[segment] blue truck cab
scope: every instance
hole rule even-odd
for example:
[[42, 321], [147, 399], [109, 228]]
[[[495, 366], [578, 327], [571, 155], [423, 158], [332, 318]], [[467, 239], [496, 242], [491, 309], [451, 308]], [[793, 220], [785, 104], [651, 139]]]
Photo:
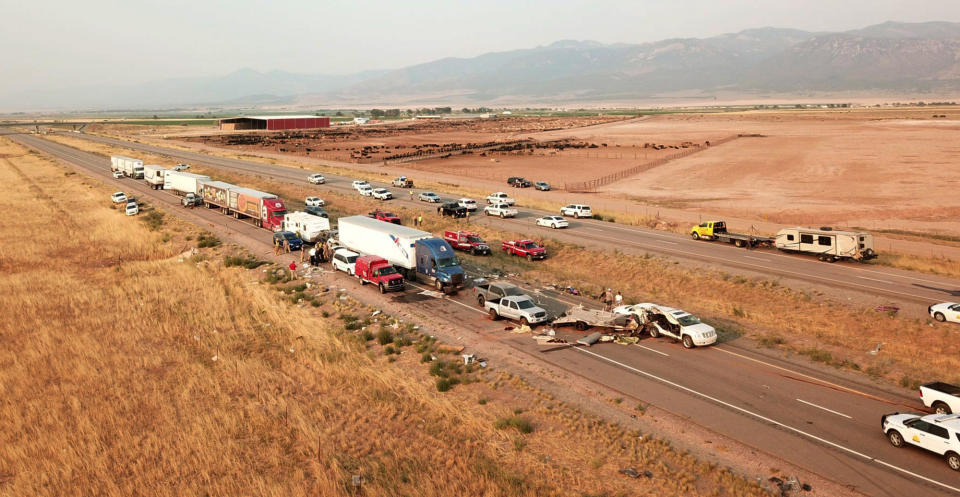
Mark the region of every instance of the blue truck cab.
[[465, 274], [451, 246], [444, 240], [440, 238], [429, 238], [416, 241], [415, 251], [417, 264], [416, 270], [418, 278], [432, 284], [440, 291], [455, 291], [462, 288], [465, 278]]

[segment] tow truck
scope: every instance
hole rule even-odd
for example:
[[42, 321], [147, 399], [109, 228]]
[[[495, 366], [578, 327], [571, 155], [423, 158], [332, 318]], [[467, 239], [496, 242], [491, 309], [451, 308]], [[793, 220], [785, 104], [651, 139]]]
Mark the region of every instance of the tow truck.
[[728, 232], [724, 221], [709, 221], [691, 227], [691, 237], [695, 240], [715, 240], [733, 244], [738, 247], [747, 247], [770, 246], [775, 242], [774, 238], [768, 237], [763, 237], [740, 233]]

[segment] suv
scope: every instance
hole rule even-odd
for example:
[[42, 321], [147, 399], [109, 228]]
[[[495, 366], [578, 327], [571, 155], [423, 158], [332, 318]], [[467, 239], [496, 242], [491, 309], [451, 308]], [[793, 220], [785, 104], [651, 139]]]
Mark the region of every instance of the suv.
[[359, 190], [361, 186], [365, 186], [369, 187], [370, 186], [368, 182], [363, 180], [354, 180], [352, 183], [353, 188]]
[[656, 338], [662, 335], [681, 341], [684, 347], [689, 349], [699, 346], [711, 345], [717, 343], [717, 334], [715, 328], [701, 321], [695, 316], [685, 311], [649, 303], [619, 306], [613, 309], [613, 313], [623, 315], [633, 315], [636, 322], [644, 324], [652, 338]]
[[944, 456], [949, 467], [955, 471], [960, 471], [960, 448], [960, 414], [933, 414], [929, 415], [892, 413], [881, 416], [882, 429], [893, 446], [898, 448], [906, 444], [914, 445], [940, 455]]
[[122, 192], [116, 192], [111, 195], [111, 199], [114, 204], [127, 204], [127, 199], [126, 195]]
[[325, 182], [325, 178], [322, 174], [316, 173], [315, 173], [308, 176], [308, 182], [312, 184], [324, 184]]
[[551, 190], [551, 186], [546, 182], [542, 181], [537, 181], [534, 185], [536, 189], [536, 190], [545, 191], [549, 191]]
[[304, 210], [307, 213], [312, 215], [321, 217], [325, 218], [329, 218], [329, 214], [322, 208], [317, 206], [306, 206]]
[[331, 258], [331, 264], [334, 270], [342, 271], [352, 276], [355, 276], [355, 263], [359, 255], [359, 254], [344, 247], [335, 249]]
[[295, 233], [289, 231], [275, 232], [273, 237], [274, 243], [285, 240], [289, 246], [291, 251], [297, 251], [301, 249], [303, 242]]
[[519, 188], [525, 188], [531, 186], [531, 182], [525, 178], [519, 177], [511, 177], [507, 179], [507, 183], [511, 186]]
[[373, 196], [373, 192], [374, 192], [373, 188], [368, 184], [364, 184], [366, 185], [361, 185], [357, 187], [357, 191], [363, 196]]
[[456, 218], [463, 218], [467, 216], [467, 209], [461, 206], [455, 202], [447, 202], [438, 207], [437, 210], [438, 214], [442, 217], [446, 216], [450, 216]]
[[575, 218], [591, 218], [593, 215], [591, 209], [588, 205], [580, 204], [570, 204], [560, 209], [560, 214], [566, 216], [571, 216]]
[[392, 193], [388, 190], [384, 188], [378, 188], [373, 190], [372, 195], [375, 198], [379, 200], [388, 200], [393, 198]]
[[478, 211], [478, 206], [476, 200], [469, 198], [461, 198], [457, 201], [459, 205], [465, 208], [469, 211]]

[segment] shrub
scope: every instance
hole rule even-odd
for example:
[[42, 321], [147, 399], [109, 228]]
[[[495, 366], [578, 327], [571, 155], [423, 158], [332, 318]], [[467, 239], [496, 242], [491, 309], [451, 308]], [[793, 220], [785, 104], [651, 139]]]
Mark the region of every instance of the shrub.
[[495, 421], [494, 427], [498, 429], [514, 428], [525, 434], [532, 433], [534, 428], [530, 420], [527, 417], [513, 416], [511, 417], [500, 418]]
[[219, 238], [211, 233], [205, 232], [200, 234], [197, 238], [197, 248], [205, 248], [216, 247], [222, 244]]
[[456, 378], [438, 378], [436, 382], [436, 387], [438, 391], [443, 392], [449, 391], [451, 388], [459, 382]]
[[162, 227], [164, 223], [164, 214], [160, 211], [156, 210], [152, 210], [144, 216], [140, 216], [140, 220], [145, 223], [150, 231], [156, 231]]
[[369, 330], [363, 330], [363, 331], [360, 336], [365, 341], [369, 341], [373, 339], [374, 337], [373, 333]]
[[382, 329], [376, 334], [377, 342], [381, 345], [385, 345], [390, 344], [393, 340], [393, 336], [391, 332], [387, 329]]
[[266, 261], [257, 260], [255, 257], [244, 257], [237, 255], [233, 256], [225, 256], [224, 263], [225, 267], [232, 267], [236, 266], [243, 267], [247, 269], [254, 269], [262, 265], [266, 264]]

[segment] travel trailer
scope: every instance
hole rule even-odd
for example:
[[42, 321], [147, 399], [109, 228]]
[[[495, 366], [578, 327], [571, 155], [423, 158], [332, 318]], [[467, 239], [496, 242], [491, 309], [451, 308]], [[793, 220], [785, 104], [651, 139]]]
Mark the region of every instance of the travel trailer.
[[821, 261], [833, 262], [844, 259], [865, 260], [877, 257], [873, 247], [873, 238], [871, 234], [863, 232], [840, 231], [827, 228], [818, 229], [797, 227], [783, 229], [778, 232], [775, 241], [775, 247], [783, 251], [804, 253], [817, 255]]

